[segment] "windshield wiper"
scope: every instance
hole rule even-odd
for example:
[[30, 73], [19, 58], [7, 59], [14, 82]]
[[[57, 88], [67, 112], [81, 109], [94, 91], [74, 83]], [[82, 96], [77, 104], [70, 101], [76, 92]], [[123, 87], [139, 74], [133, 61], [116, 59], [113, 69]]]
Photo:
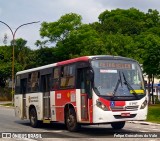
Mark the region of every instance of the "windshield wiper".
[[132, 90], [133, 95], [138, 99], [137, 93], [135, 91], [126, 79], [126, 78], [123, 72], [122, 72], [124, 80], [125, 82], [123, 83], [127, 86], [128, 90]]
[[121, 76], [119, 71], [119, 78], [116, 84], [116, 86], [112, 94], [113, 94], [113, 98], [114, 97], [120, 83], [121, 83], [121, 87], [122, 85], [122, 81]]

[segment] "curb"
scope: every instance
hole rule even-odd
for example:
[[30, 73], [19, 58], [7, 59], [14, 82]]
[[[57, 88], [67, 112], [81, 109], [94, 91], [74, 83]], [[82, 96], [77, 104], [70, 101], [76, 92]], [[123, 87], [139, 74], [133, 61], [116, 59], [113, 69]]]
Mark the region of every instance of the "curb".
[[130, 123], [138, 124], [145, 125], [149, 125], [160, 126], [160, 124], [159, 123], [155, 123], [143, 121], [127, 121]]

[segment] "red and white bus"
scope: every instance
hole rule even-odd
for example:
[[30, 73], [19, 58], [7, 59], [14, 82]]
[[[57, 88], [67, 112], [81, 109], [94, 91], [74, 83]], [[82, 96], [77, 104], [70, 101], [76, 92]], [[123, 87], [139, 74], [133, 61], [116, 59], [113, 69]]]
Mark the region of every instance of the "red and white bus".
[[135, 60], [128, 58], [117, 56], [99, 55], [101, 56], [86, 56], [68, 60], [48, 65], [18, 72], [16, 75], [16, 90], [14, 99], [15, 103], [15, 115], [22, 119], [30, 119], [30, 123], [32, 127], [38, 127], [41, 122], [45, 123], [58, 122], [65, 123], [69, 131], [76, 131], [81, 125], [102, 124], [110, 124], [115, 129], [120, 129], [124, 127], [125, 121], [136, 120], [145, 120], [147, 116], [148, 106], [147, 107], [148, 100], [145, 91], [144, 82], [140, 66]]

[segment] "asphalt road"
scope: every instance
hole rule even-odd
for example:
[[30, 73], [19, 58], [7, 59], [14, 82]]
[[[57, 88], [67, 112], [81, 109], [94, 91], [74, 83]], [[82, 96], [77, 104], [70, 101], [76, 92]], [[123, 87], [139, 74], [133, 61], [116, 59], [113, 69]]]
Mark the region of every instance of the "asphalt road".
[[[130, 123], [127, 122], [124, 128], [121, 130], [116, 131], [112, 129], [110, 125], [100, 125], [82, 126], [82, 127], [79, 132], [74, 133], [67, 131], [65, 125], [59, 123], [49, 124], [45, 124], [41, 126], [43, 127], [37, 128], [31, 128], [28, 120], [21, 120], [15, 117], [13, 108], [0, 107], [0, 133], [10, 133], [21, 132], [25, 137], [25, 134], [32, 134], [36, 136], [38, 137], [42, 136], [44, 138], [39, 138], [37, 139], [36, 137], [32, 140], [40, 140], [40, 141], [45, 140], [52, 140], [56, 138], [57, 141], [62, 141], [66, 140], [70, 141], [72, 140], [76, 141], [80, 139], [85, 140], [113, 140], [127, 140], [125, 141], [132, 140], [136, 140], [147, 141], [145, 140], [153, 141], [160, 140], [160, 138], [156, 138], [157, 133], [160, 137], [160, 126], [154, 125], [146, 125]], [[132, 135], [132, 134], [135, 135], [140, 136], [146, 134], [146, 136], [150, 136], [150, 138], [136, 138], [138, 137], [127, 138], [126, 137]], [[4, 139], [0, 138], [0, 140], [14, 140], [12, 139]], [[16, 140], [22, 140], [20, 139], [13, 139]], [[23, 139], [26, 140], [30, 140], [32, 139]], [[121, 137], [125, 137], [125, 138], [119, 138]]]

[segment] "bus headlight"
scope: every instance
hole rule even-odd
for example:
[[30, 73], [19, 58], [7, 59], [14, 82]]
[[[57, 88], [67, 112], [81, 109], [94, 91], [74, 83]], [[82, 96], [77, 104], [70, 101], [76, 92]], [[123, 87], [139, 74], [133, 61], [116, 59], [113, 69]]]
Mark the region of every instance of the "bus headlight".
[[100, 108], [105, 111], [108, 111], [108, 109], [101, 101], [100, 102], [98, 98], [96, 101], [96, 106]]
[[140, 108], [140, 109], [144, 109], [145, 108], [147, 104], [147, 100], [145, 100], [142, 104]]

